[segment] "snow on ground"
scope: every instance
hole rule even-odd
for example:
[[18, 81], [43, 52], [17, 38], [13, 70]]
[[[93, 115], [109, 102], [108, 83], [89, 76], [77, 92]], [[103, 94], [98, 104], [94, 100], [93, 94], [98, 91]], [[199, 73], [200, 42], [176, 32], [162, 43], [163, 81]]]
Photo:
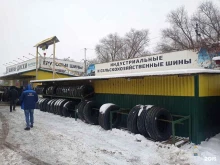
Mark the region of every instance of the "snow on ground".
[[[29, 131], [24, 131], [25, 123], [23, 111], [18, 108], [15, 112], [10, 113], [8, 107], [0, 106], [0, 165], [11, 164], [9, 165], [18, 164], [26, 165], [37, 164], [79, 165], [89, 164], [96, 165], [119, 165], [173, 165], [198, 165], [220, 164], [220, 134], [206, 142], [205, 142], [198, 146], [200, 153], [199, 157], [193, 156], [193, 145], [191, 144], [185, 146], [180, 149], [174, 146], [168, 145], [160, 145], [160, 143], [155, 143], [146, 139], [140, 135], [134, 135], [124, 130], [114, 129], [111, 131], [105, 131], [99, 126], [88, 125], [79, 120], [76, 121], [72, 118], [65, 118], [56, 115], [35, 110], [35, 122], [34, 127]], [[205, 161], [205, 157], [209, 157], [211, 156], [216, 156], [216, 161]]]

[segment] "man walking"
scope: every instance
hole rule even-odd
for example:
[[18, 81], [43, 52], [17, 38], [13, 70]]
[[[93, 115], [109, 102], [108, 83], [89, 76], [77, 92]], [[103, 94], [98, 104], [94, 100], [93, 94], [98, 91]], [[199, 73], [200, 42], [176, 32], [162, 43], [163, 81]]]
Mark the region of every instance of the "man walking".
[[21, 108], [24, 110], [26, 123], [26, 128], [23, 130], [30, 130], [30, 126], [31, 128], [33, 127], [34, 119], [34, 111], [37, 100], [38, 102], [38, 97], [37, 93], [33, 90], [32, 89], [30, 84], [29, 84], [22, 93], [19, 100], [20, 100], [21, 104]]
[[14, 111], [15, 111], [15, 107], [17, 102], [18, 96], [18, 92], [15, 88], [15, 87], [12, 86], [10, 89], [9, 93], [10, 105], [10, 112], [12, 112], [12, 106]]

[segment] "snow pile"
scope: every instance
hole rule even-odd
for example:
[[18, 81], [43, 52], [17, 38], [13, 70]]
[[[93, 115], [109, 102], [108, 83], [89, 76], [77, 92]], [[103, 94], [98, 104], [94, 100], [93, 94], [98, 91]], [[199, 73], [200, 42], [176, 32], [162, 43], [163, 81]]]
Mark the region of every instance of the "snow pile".
[[101, 114], [102, 114], [106, 113], [104, 112], [111, 106], [116, 104], [110, 103], [105, 103], [107, 104], [103, 104], [100, 108], [100, 110], [99, 110]]
[[[56, 115], [35, 110], [35, 120], [34, 127], [29, 131], [24, 131], [25, 124], [23, 110], [18, 110], [15, 112], [9, 113], [8, 107], [0, 107], [0, 117], [3, 116], [6, 118], [9, 125], [9, 132], [6, 138], [6, 144], [3, 149], [0, 149], [0, 164], [23, 164], [27, 165], [32, 164], [44, 164], [46, 163], [56, 165], [60, 164], [65, 165], [91, 164], [92, 165], [106, 164], [121, 165], [181, 165], [205, 165], [210, 162], [204, 161], [204, 156], [217, 156], [216, 164], [220, 164], [220, 153], [218, 144], [220, 139], [220, 135], [219, 135], [198, 147], [201, 152], [200, 156], [196, 157], [193, 156], [192, 145], [186, 145], [185, 148], [180, 149], [171, 145], [164, 145], [148, 140], [141, 135], [134, 135], [124, 130], [116, 129], [105, 131], [99, 126], [89, 125], [79, 120], [76, 121], [72, 118], [65, 118]], [[217, 147], [211, 149], [212, 145]]]

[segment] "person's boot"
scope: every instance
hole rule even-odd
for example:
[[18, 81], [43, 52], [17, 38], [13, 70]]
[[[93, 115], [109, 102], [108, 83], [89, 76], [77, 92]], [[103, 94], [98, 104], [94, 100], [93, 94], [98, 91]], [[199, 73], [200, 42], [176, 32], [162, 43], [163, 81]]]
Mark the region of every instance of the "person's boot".
[[29, 129], [31, 128], [27, 127], [23, 130], [31, 130]]
[[33, 125], [30, 125], [31, 128], [33, 128]]

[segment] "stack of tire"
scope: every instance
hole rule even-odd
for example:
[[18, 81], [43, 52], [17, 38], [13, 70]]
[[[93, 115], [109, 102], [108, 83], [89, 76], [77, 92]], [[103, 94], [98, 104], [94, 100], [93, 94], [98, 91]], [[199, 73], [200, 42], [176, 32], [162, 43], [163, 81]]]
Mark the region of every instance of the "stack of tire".
[[56, 89], [56, 95], [58, 96], [75, 97], [91, 98], [92, 97], [94, 92], [94, 88], [90, 85], [82, 85], [80, 86], [58, 86]]
[[36, 106], [37, 107], [42, 111], [51, 113], [62, 116], [69, 117], [75, 117], [75, 113], [74, 112], [75, 106], [79, 105], [77, 101], [71, 101], [67, 99], [56, 99], [40, 98]]
[[82, 100], [78, 105], [76, 111], [77, 109], [77, 114], [79, 118], [80, 119], [86, 123], [94, 125], [98, 125], [99, 123], [99, 107], [95, 101]]
[[166, 109], [155, 106], [149, 105], [135, 105], [137, 106], [133, 107], [129, 113], [127, 120], [127, 127], [129, 131], [135, 134], [142, 134], [142, 135], [155, 141], [162, 141], [166, 140], [170, 138], [172, 129], [171, 124], [167, 122], [161, 121], [158, 119], [168, 120], [172, 121], [172, 117], [170, 113]]
[[49, 95], [54, 95], [56, 91], [56, 86], [51, 86], [47, 88], [46, 89], [46, 94]]
[[46, 93], [46, 86], [40, 85], [38, 85], [35, 89], [36, 93], [40, 95], [42, 95]]

